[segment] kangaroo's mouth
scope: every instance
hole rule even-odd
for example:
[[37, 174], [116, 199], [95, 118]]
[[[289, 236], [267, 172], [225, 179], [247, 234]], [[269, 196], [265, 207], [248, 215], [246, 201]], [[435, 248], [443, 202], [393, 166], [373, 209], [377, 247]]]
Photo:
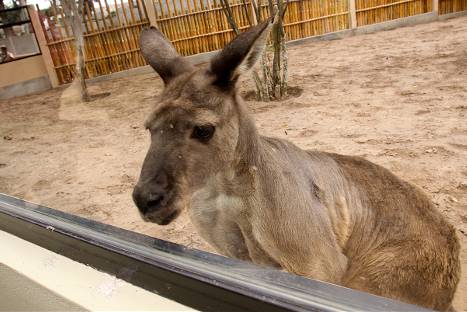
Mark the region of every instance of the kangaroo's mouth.
[[152, 203], [160, 208], [145, 213], [141, 213], [143, 220], [147, 222], [151, 222], [155, 223], [159, 225], [168, 225], [177, 218], [180, 214], [182, 209], [177, 205], [177, 199], [173, 192], [169, 196], [167, 195], [164, 200], [157, 199], [158, 203]]
[[167, 225], [169, 224], [179, 216], [180, 212], [179, 210], [176, 210], [170, 214], [161, 221], [162, 222], [157, 224], [163, 225]]
[[167, 225], [169, 224], [179, 216], [181, 211], [177, 209], [172, 211], [164, 213], [165, 212], [159, 212], [147, 214], [142, 215], [143, 220], [147, 222], [150, 222], [155, 223], [159, 225]]

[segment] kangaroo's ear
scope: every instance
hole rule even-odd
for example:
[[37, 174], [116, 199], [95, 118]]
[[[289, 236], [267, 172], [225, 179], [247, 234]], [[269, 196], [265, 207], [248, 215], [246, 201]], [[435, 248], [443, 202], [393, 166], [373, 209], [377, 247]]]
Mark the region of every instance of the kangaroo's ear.
[[140, 46], [142, 54], [146, 61], [160, 76], [166, 84], [172, 79], [181, 73], [192, 70], [193, 66], [185, 59], [179, 55], [169, 40], [155, 27], [151, 27], [143, 30], [140, 36]]
[[273, 22], [272, 18], [251, 28], [245, 32], [240, 34], [235, 38], [220, 52], [212, 59], [208, 70], [215, 75], [215, 84], [222, 88], [228, 88], [233, 87], [240, 76], [250, 70], [255, 64], [264, 50]]

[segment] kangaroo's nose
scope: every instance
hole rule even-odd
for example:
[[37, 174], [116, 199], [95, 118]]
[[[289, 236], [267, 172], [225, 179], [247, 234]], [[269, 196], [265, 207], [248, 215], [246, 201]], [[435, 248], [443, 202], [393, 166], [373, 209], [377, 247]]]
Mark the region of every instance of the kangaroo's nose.
[[138, 182], [133, 191], [133, 199], [136, 205], [142, 214], [154, 212], [162, 208], [166, 198], [166, 194], [168, 190], [168, 180], [166, 174], [160, 174], [154, 179], [145, 183]]

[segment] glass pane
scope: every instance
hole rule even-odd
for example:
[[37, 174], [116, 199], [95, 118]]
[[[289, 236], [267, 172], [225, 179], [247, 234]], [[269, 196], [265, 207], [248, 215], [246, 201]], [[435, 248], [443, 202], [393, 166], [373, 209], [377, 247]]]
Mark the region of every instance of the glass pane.
[[6, 62], [32, 55], [40, 53], [40, 49], [39, 49], [31, 23], [26, 23], [0, 29], [0, 63]]
[[15, 5], [8, 5], [8, 1], [4, 10], [0, 11], [0, 63], [8, 62], [20, 58], [40, 53], [40, 52], [29, 17], [28, 12], [26, 7], [18, 7]]

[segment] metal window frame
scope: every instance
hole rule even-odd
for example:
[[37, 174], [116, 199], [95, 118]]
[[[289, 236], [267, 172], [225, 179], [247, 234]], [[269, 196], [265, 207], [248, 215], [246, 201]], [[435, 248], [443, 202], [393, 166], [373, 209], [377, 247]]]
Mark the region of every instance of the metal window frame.
[[376, 296], [327, 283], [308, 279], [274, 269], [259, 267], [247, 262], [235, 260], [172, 243], [66, 213], [6, 195], [0, 193], [0, 230], [4, 231], [77, 261], [114, 275], [133, 284], [190, 307], [204, 311], [267, 311], [431, 311], [419, 307]]
[[31, 19], [30, 13], [28, 9], [28, 8], [27, 4], [26, 6], [19, 6], [11, 8], [0, 10], [0, 13], [12, 11], [16, 11], [25, 10], [27, 14], [28, 18], [27, 20], [23, 20], [18, 22], [3, 24], [0, 25], [0, 29], [2, 29], [18, 25], [22, 25], [29, 24], [33, 31], [34, 39], [36, 43], [37, 49], [38, 47], [38, 52], [33, 53], [14, 58], [14, 59], [6, 62], [0, 63], [0, 65], [3, 64], [10, 63], [21, 60], [40, 55], [42, 55], [41, 47], [37, 38], [37, 31], [34, 26]]

